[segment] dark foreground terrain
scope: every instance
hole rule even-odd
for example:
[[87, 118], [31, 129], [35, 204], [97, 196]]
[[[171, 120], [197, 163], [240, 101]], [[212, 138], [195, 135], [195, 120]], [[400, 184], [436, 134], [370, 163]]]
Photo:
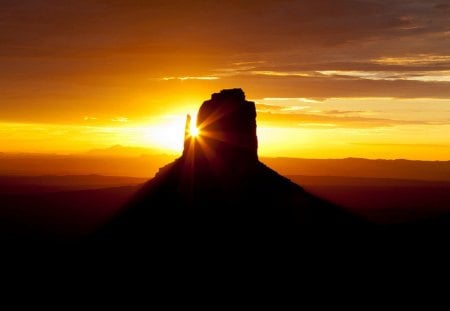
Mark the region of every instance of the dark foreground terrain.
[[[88, 175], [84, 176], [0, 176], [0, 202], [1, 238], [51, 239], [65, 241], [76, 240], [90, 235], [114, 216], [127, 201], [139, 190], [145, 179], [136, 178]], [[307, 191], [359, 215], [374, 224], [389, 224], [388, 227], [402, 225], [410, 226], [422, 222], [438, 223], [446, 218], [441, 216], [450, 213], [450, 181], [429, 181], [377, 178], [310, 176], [293, 175], [287, 177], [299, 184]]]

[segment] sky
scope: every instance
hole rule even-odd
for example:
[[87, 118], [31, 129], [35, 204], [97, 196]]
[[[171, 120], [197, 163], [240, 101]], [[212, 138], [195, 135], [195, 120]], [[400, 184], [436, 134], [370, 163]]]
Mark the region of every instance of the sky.
[[204, 100], [209, 99], [211, 94], [225, 88], [243, 88], [248, 100], [256, 102], [260, 155], [311, 158], [339, 158], [348, 157], [450, 160], [450, 0], [318, 0], [200, 1], [76, 0], [1, 0], [0, 5], [0, 152], [76, 153], [119, 145], [177, 153], [181, 151], [185, 114], [194, 114]]

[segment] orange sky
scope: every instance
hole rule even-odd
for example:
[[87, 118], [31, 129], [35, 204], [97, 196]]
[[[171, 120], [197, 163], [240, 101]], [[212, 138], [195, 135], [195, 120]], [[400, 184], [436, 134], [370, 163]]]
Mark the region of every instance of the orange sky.
[[228, 1], [219, 4], [214, 1], [85, 1], [25, 0], [21, 1], [1, 1], [0, 9], [0, 152], [76, 153], [118, 145], [150, 148], [175, 153], [181, 150], [185, 113], [193, 113], [210, 94], [224, 88], [240, 87], [257, 106], [260, 155], [322, 158], [360, 157], [371, 158], [400, 158], [438, 160], [450, 160], [450, 5], [445, 1], [332, 0], [314, 1]]

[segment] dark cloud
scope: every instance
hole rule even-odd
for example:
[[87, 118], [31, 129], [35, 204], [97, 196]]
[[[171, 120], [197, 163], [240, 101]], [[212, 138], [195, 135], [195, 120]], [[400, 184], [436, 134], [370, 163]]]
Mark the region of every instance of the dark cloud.
[[[0, 118], [19, 117], [27, 106], [32, 111], [58, 109], [61, 113], [79, 111], [80, 116], [96, 105], [99, 110], [113, 107], [115, 113], [123, 113], [124, 108], [118, 102], [123, 100], [131, 110], [143, 104], [135, 99], [146, 92], [152, 97], [177, 92], [181, 95], [205, 90], [213, 91], [223, 87], [242, 87], [254, 97], [337, 97], [366, 96], [421, 97], [450, 98], [450, 83], [431, 81], [370, 81], [355, 77], [326, 77], [315, 74], [308, 77], [259, 75], [254, 72], [286, 72], [342, 70], [408, 72], [441, 72], [450, 69], [450, 36], [449, 3], [441, 0], [326, 0], [296, 1], [287, 0], [227, 1], [187, 0], [183, 1], [105, 0], [2, 0], [0, 6], [0, 95], [3, 111]], [[165, 77], [216, 76], [221, 78], [215, 81], [166, 81], [162, 84], [157, 80]], [[408, 57], [410, 61], [396, 63], [382, 62], [388, 58], [396, 59]], [[426, 63], [411, 60], [435, 56], [434, 61]]]
[[[276, 65], [274, 64], [260, 65], [251, 68], [251, 71], [262, 71], [285, 72], [297, 72], [302, 71], [306, 72], [311, 71], [340, 70], [378, 71], [385, 71], [390, 72], [394, 71], [403, 72], [428, 71], [446, 71], [450, 70], [450, 55], [448, 55], [449, 60], [438, 61], [426, 64], [420, 63], [398, 64], [377, 62], [376, 58], [373, 62], [365, 60], [366, 61], [328, 62], [322, 60], [322, 62], [317, 62], [309, 63], [311, 62], [288, 64], [280, 64]], [[250, 70], [240, 70], [235, 68], [242, 73], [248, 72]], [[427, 56], [422, 55], [422, 59]], [[419, 54], [416, 58], [420, 58]]]
[[447, 15], [440, 9], [433, 9], [441, 3], [434, 1], [362, 1], [354, 0], [286, 1], [172, 1], [86, 1], [28, 0], [22, 1], [3, 1], [0, 6], [2, 28], [0, 35], [3, 55], [48, 56], [66, 55], [71, 57], [100, 56], [104, 53], [163, 53], [176, 54], [190, 52], [223, 52], [244, 53], [295, 50], [316, 47], [331, 47], [355, 42], [403, 37], [414, 35], [445, 32], [450, 29]]
[[230, 79], [234, 84], [229, 83], [218, 81], [218, 85], [235, 85], [242, 86], [248, 94], [258, 98], [269, 97], [295, 97], [318, 98], [343, 97], [388, 97], [411, 98], [450, 98], [450, 82], [434, 82], [412, 81], [399, 80], [395, 81], [381, 80], [372, 80], [353, 78], [325, 77], [320, 77], [304, 78], [300, 77], [252, 76], [243, 76]]

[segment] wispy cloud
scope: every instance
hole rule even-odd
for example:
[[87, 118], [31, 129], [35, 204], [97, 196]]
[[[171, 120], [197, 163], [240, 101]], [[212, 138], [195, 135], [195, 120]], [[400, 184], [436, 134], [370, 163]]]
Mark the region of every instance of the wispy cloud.
[[111, 121], [115, 122], [124, 123], [128, 122], [129, 119], [126, 117], [114, 117], [116, 118], [112, 118]]
[[294, 98], [284, 97], [268, 97], [261, 99], [264, 101], [272, 101], [277, 102], [277, 101], [281, 102], [292, 101], [297, 101], [305, 103], [317, 103], [321, 101], [319, 101], [314, 99], [298, 97]]
[[353, 114], [358, 114], [363, 113], [363, 114], [367, 113], [367, 111], [357, 110], [327, 110], [323, 111], [319, 111], [324, 114], [336, 115]]
[[242, 66], [244, 67], [258, 65], [266, 63], [266, 61], [242, 61], [238, 62], [234, 62], [233, 65], [235, 66], [242, 67]]
[[405, 120], [382, 118], [367, 117], [355, 115], [354, 116], [343, 113], [332, 114], [328, 112], [314, 111], [287, 113], [280, 110], [278, 111], [272, 111], [268, 112], [262, 111], [258, 113], [258, 119], [263, 123], [285, 127], [302, 127], [327, 128], [333, 127], [340, 128], [353, 128], [357, 129], [374, 128], [379, 128], [399, 126], [410, 125], [419, 125], [423, 126], [428, 125], [450, 125], [450, 120], [436, 121], [410, 120]]
[[250, 71], [247, 73], [254, 75], [270, 76], [281, 77], [310, 77], [311, 75], [310, 73], [306, 72], [291, 72], [285, 71], [287, 72], [277, 71], [261, 71], [257, 70], [255, 71]]
[[411, 81], [434, 82], [450, 82], [450, 71], [445, 70], [443, 71], [409, 71], [405, 72], [397, 71], [399, 72], [387, 71], [359, 71], [353, 70], [349, 71], [343, 70], [326, 70], [317, 72], [325, 76], [348, 78], [355, 78], [369, 80], [378, 80], [395, 81], [402, 80]]
[[267, 112], [269, 113], [276, 112], [274, 113], [283, 112], [299, 111], [311, 108], [311, 106], [288, 106], [274, 105], [264, 104], [260, 104], [256, 103], [256, 108], [258, 112]]
[[85, 121], [93, 121], [97, 120], [97, 117], [87, 116], [86, 116], [82, 119]]
[[372, 62], [385, 65], [433, 65], [442, 63], [446, 63], [450, 62], [450, 55], [439, 55], [421, 54], [412, 56], [392, 57], [382, 57], [371, 60]]
[[166, 81], [177, 80], [181, 81], [192, 80], [218, 80], [219, 78], [220, 77], [212, 76], [183, 76], [181, 77], [163, 77], [162, 80]]

